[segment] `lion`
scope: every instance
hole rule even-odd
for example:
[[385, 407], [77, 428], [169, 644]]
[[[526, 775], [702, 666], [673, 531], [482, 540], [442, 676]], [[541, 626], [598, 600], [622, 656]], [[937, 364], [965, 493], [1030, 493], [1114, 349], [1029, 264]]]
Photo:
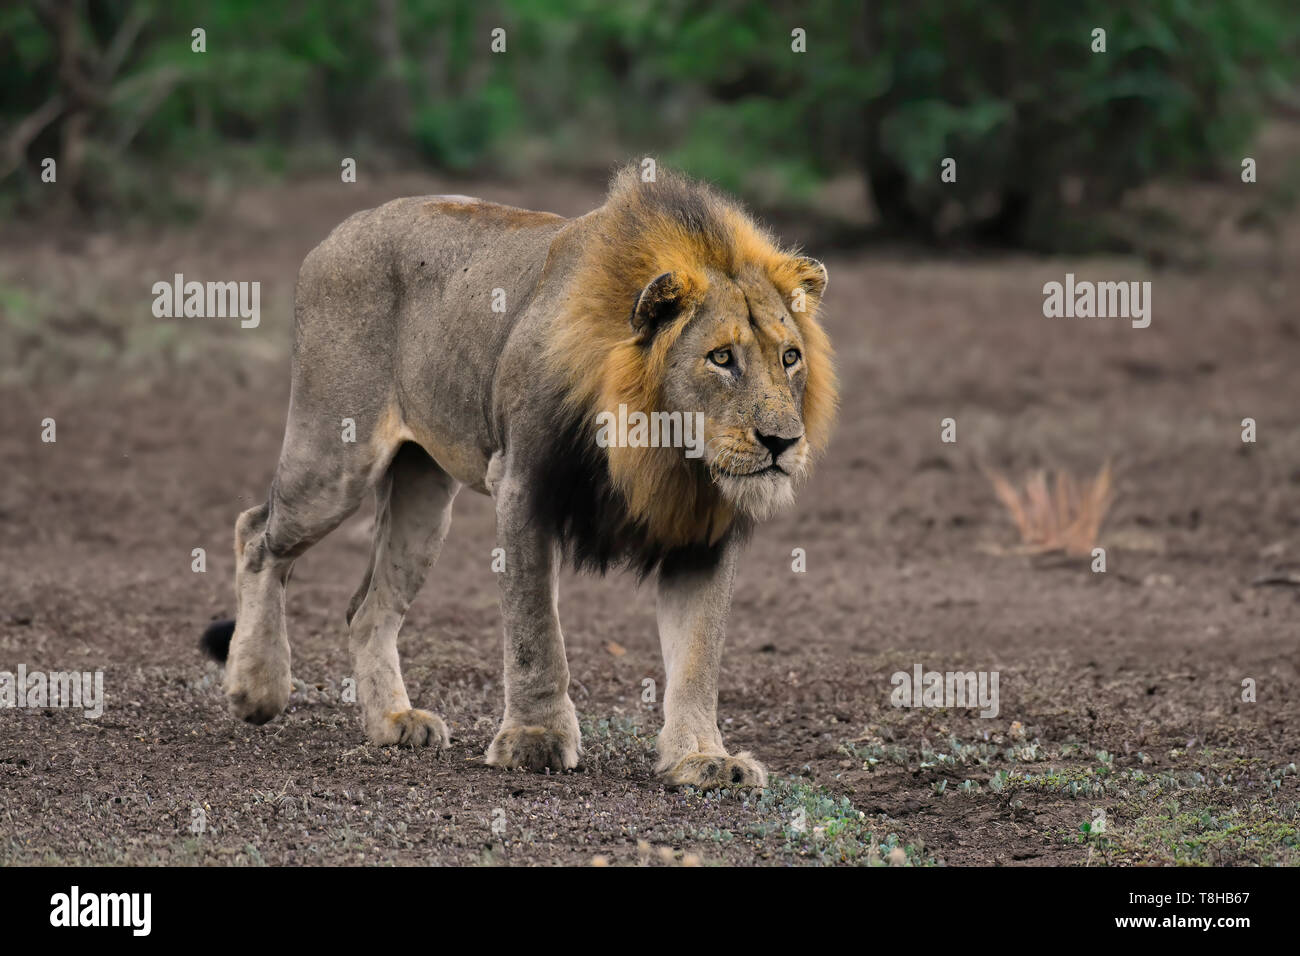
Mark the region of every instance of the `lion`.
[[[577, 766], [582, 745], [557, 607], [557, 571], [563, 562], [598, 573], [621, 567], [657, 580], [657, 617], [667, 680], [656, 772], [672, 785], [764, 787], [767, 771], [750, 753], [729, 754], [716, 721], [719, 670], [738, 552], [754, 525], [789, 505], [828, 437], [837, 399], [829, 340], [816, 315], [829, 279], [822, 263], [782, 247], [738, 205], [708, 186], [663, 170], [647, 182], [633, 165], [616, 172], [603, 206], [574, 220], [453, 195], [400, 199], [348, 218], [305, 258], [297, 283], [291, 391], [285, 437], [267, 502], [241, 513], [235, 527], [237, 614], [207, 630], [202, 645], [226, 666], [224, 690], [233, 715], [258, 725], [283, 711], [292, 691], [284, 591], [296, 558], [354, 513], [369, 491], [377, 506], [369, 565], [346, 613], [364, 735], [374, 744], [447, 747], [450, 735], [439, 715], [412, 707], [401, 674], [397, 642], [404, 616], [440, 552], [456, 495], [465, 487], [492, 497], [495, 506], [504, 638], [504, 717], [484, 759], [493, 767], [559, 771]], [[702, 416], [703, 444], [692, 456], [671, 441], [599, 440], [597, 418], [620, 409]]]

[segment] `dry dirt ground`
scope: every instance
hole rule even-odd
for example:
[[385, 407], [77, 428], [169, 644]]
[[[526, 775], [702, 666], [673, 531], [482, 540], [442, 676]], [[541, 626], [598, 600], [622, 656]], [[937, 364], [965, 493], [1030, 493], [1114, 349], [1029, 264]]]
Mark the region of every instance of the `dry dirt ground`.
[[[442, 557], [407, 620], [401, 647], [412, 701], [445, 715], [454, 741], [446, 754], [369, 747], [341, 690], [349, 672], [343, 613], [367, 561], [366, 515], [359, 516], [300, 560], [287, 599], [297, 687], [288, 711], [266, 727], [247, 727], [226, 715], [217, 666], [200, 659], [195, 641], [209, 619], [233, 613], [231, 531], [237, 513], [266, 496], [286, 410], [292, 281], [302, 255], [346, 214], [398, 195], [454, 191], [576, 215], [599, 202], [601, 182], [468, 183], [407, 176], [347, 187], [327, 180], [230, 191], [194, 226], [86, 231], [8, 223], [0, 232], [0, 670], [103, 671], [107, 707], [99, 720], [52, 708], [0, 711], [0, 863], [201, 864], [832, 864], [1294, 864], [1300, 861], [1296, 749], [1300, 546], [1300, 232], [1293, 220], [1263, 239], [1225, 221], [1200, 267], [1153, 270], [1135, 259], [922, 258], [899, 250], [810, 250], [830, 266], [826, 321], [836, 345], [844, 401], [832, 449], [796, 509], [759, 530], [739, 570], [719, 711], [728, 742], [765, 760], [773, 782], [764, 794], [664, 790], [651, 771], [659, 706], [642, 701], [644, 679], [663, 685], [650, 588], [625, 577], [563, 579], [560, 604], [587, 753], [577, 773], [545, 776], [495, 771], [480, 762], [503, 708], [490, 501], [464, 492]], [[1087, 559], [1024, 556], [983, 470], [1064, 466], [1085, 475], [1113, 459], [1118, 497], [1101, 532], [1107, 571], [1094, 574]], [[154, 320], [150, 285], [178, 271], [188, 278], [262, 281], [262, 324], [255, 330], [221, 319]], [[1153, 322], [1144, 330], [1117, 319], [1045, 319], [1041, 285], [1070, 271], [1082, 278], [1153, 281]], [[998, 672], [1000, 713], [891, 707], [892, 673], [925, 670]], [[940, 442], [940, 421], [955, 418], [957, 442]], [[41, 442], [42, 419], [56, 419], [57, 442]], [[1242, 443], [1244, 417], [1257, 422], [1258, 442]], [[192, 571], [192, 548], [206, 549], [207, 572]], [[806, 572], [792, 572], [792, 549], [806, 551]]]

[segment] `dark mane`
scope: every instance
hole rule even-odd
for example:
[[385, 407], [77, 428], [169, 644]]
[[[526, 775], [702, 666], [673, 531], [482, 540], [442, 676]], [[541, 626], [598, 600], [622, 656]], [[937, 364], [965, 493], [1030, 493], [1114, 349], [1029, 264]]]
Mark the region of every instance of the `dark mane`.
[[[705, 543], [673, 547], [655, 539], [646, 524], [631, 517], [624, 498], [614, 486], [604, 449], [598, 446], [588, 418], [566, 411], [564, 420], [556, 425], [552, 447], [534, 471], [530, 481], [530, 511], [534, 520], [560, 543], [564, 559], [576, 569], [604, 574], [611, 569], [628, 569], [644, 580], [663, 566], [711, 566], [717, 562], [727, 541], [736, 535], [748, 534], [747, 522], [733, 520], [727, 532], [711, 544]], [[688, 461], [686, 466], [704, 468], [698, 461]]]

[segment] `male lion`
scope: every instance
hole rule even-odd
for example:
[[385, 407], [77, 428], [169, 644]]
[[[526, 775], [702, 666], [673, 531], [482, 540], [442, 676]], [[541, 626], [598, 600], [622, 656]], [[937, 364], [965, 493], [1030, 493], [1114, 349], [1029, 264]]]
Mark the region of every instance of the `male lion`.
[[[350, 217], [306, 258], [298, 279], [291, 395], [284, 443], [267, 503], [244, 512], [235, 524], [237, 620], [211, 626], [202, 643], [227, 666], [225, 688], [232, 713], [258, 725], [281, 713], [291, 693], [290, 652], [285, 620], [285, 586], [295, 559], [355, 511], [368, 489], [376, 494], [377, 512], [369, 568], [346, 613], [365, 733], [376, 744], [447, 746], [449, 733], [438, 715], [412, 707], [400, 673], [397, 640], [403, 619], [448, 531], [453, 498], [464, 485], [493, 496], [504, 563], [500, 584], [505, 636], [505, 715], [485, 758], [491, 766], [558, 770], [576, 766], [581, 744], [557, 608], [557, 568], [566, 557], [578, 568], [629, 567], [658, 579], [657, 613], [667, 677], [658, 769], [671, 784], [765, 786], [766, 772], [748, 753], [728, 755], [716, 719], [718, 673], [738, 547], [752, 524], [786, 505], [827, 438], [836, 398], [827, 338], [814, 316], [828, 279], [821, 263], [780, 249], [742, 210], [707, 187], [665, 172], [647, 183], [629, 166], [615, 176], [605, 206], [575, 220], [453, 196], [402, 199]], [[623, 405], [631, 411], [703, 413], [705, 445], [699, 457], [655, 441], [621, 448], [597, 441], [597, 416]], [[342, 419], [355, 421], [355, 442], [341, 441]]]

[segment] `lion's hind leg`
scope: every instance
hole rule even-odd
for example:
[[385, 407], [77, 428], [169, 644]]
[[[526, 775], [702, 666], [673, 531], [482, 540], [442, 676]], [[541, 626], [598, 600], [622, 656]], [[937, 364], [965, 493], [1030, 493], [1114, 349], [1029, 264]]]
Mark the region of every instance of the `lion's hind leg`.
[[412, 708], [401, 674], [397, 640], [406, 613], [438, 555], [450, 524], [452, 503], [460, 486], [417, 445], [406, 443], [400, 448], [376, 489], [377, 510], [370, 566], [349, 610], [350, 645], [366, 737], [375, 744], [445, 747], [449, 741], [445, 723], [436, 714]]
[[291, 691], [290, 652], [285, 615], [285, 590], [295, 559], [354, 513], [370, 481], [370, 449], [348, 444], [336, 451], [301, 438], [291, 425], [267, 503], [241, 513], [235, 529], [237, 613], [226, 662], [225, 692], [232, 714], [253, 724], [264, 724], [284, 710]]

